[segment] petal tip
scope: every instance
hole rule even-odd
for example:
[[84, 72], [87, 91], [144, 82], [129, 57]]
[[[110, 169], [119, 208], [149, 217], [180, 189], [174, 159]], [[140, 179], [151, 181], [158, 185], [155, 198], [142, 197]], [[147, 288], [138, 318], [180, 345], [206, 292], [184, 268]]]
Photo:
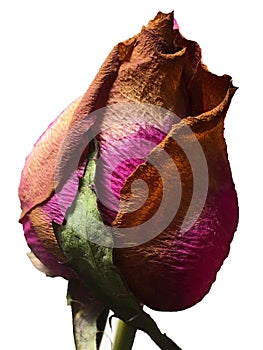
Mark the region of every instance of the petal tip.
[[175, 30], [179, 30], [179, 26], [177, 21], [174, 17], [173, 22], [173, 29]]

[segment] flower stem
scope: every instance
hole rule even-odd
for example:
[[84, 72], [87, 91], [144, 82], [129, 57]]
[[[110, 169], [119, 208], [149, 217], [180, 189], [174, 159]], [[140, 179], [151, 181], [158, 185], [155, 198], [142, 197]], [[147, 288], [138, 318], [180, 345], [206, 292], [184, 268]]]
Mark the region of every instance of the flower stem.
[[133, 344], [136, 332], [136, 328], [133, 327], [127, 324], [121, 320], [119, 320], [113, 346], [112, 350], [128, 350], [132, 349]]

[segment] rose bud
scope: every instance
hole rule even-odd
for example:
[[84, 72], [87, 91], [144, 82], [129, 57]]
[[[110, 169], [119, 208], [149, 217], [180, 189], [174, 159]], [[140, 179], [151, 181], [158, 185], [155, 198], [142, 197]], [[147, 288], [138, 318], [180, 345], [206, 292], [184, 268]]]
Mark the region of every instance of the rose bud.
[[70, 255], [64, 244], [59, 242], [55, 227], [62, 227], [70, 222], [68, 215], [74, 214], [76, 200], [84, 175], [90, 171], [88, 166], [95, 157], [95, 172], [89, 186], [96, 198], [96, 206], [105, 226], [112, 233], [113, 264], [118, 268], [126, 283], [139, 302], [157, 310], [170, 311], [185, 309], [197, 303], [208, 293], [224, 260], [228, 255], [230, 246], [238, 221], [238, 203], [227, 155], [226, 144], [223, 134], [225, 116], [235, 91], [229, 75], [218, 76], [211, 73], [201, 61], [201, 50], [197, 43], [186, 39], [181, 35], [172, 14], [160, 13], [134, 37], [115, 46], [105, 61], [87, 92], [67, 108], [49, 127], [36, 143], [32, 152], [27, 158], [22, 174], [19, 190], [22, 212], [20, 220], [23, 225], [27, 242], [33, 253], [32, 258], [48, 274], [62, 276], [67, 279], [83, 279], [77, 266], [70, 263]]

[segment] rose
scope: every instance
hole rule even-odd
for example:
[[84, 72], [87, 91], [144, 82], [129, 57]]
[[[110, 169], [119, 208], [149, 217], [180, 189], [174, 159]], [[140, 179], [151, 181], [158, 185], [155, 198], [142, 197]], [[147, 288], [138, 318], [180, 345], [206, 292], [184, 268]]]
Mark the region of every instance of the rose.
[[226, 144], [223, 136], [224, 118], [235, 90], [228, 75], [217, 76], [209, 72], [201, 62], [201, 50], [197, 44], [182, 37], [176, 24], [173, 29], [173, 14], [159, 14], [136, 36], [114, 47], [85, 95], [74, 102], [52, 123], [36, 144], [23, 169], [19, 191], [22, 210], [21, 218], [27, 242], [33, 253], [31, 260], [47, 274], [63, 276], [68, 279], [78, 278], [78, 272], [64, 264], [68, 260], [58, 243], [53, 223], [61, 226], [67, 217], [68, 209], [74, 210], [74, 201], [95, 144], [98, 150], [94, 190], [98, 199], [98, 208], [105, 224], [113, 228], [114, 247], [113, 251], [114, 263], [119, 268], [129, 287], [141, 302], [156, 310], [179, 310], [192, 306], [203, 298], [209, 290], [223, 261], [227, 257], [238, 219], [237, 199], [226, 151]]

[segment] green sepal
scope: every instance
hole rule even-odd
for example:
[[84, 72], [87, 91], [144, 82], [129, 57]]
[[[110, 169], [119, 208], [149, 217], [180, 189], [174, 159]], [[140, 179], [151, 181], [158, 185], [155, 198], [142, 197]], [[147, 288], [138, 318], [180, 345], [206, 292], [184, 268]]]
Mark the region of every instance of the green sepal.
[[129, 289], [120, 272], [113, 262], [113, 240], [110, 228], [105, 225], [102, 220], [97, 205], [97, 198], [94, 189], [94, 180], [95, 176], [97, 152], [93, 151], [89, 156], [88, 162], [84, 176], [81, 181], [78, 193], [74, 202], [66, 216], [66, 223], [61, 226], [54, 224], [54, 229], [59, 244], [68, 261], [66, 264], [70, 267], [78, 274], [79, 278], [89, 291], [93, 297], [99, 300], [114, 312], [114, 315], [136, 329], [142, 330], [148, 334], [161, 349], [172, 350], [179, 350], [181, 349], [170, 339], [166, 335], [162, 334], [156, 324], [147, 313], [142, 310], [142, 307], [134, 295]]
[[94, 181], [96, 165], [96, 153], [95, 151], [90, 154], [89, 159], [84, 176], [81, 181], [78, 194], [75, 201], [66, 216], [66, 224], [62, 226], [53, 224], [59, 244], [68, 261], [66, 264], [75, 270], [81, 279], [87, 286], [92, 295], [114, 309], [116, 316], [126, 320], [140, 312], [141, 308], [138, 302], [123, 280], [117, 268], [113, 263], [112, 256], [112, 251], [113, 241], [110, 228], [104, 225], [97, 207], [97, 198], [94, 189]]

